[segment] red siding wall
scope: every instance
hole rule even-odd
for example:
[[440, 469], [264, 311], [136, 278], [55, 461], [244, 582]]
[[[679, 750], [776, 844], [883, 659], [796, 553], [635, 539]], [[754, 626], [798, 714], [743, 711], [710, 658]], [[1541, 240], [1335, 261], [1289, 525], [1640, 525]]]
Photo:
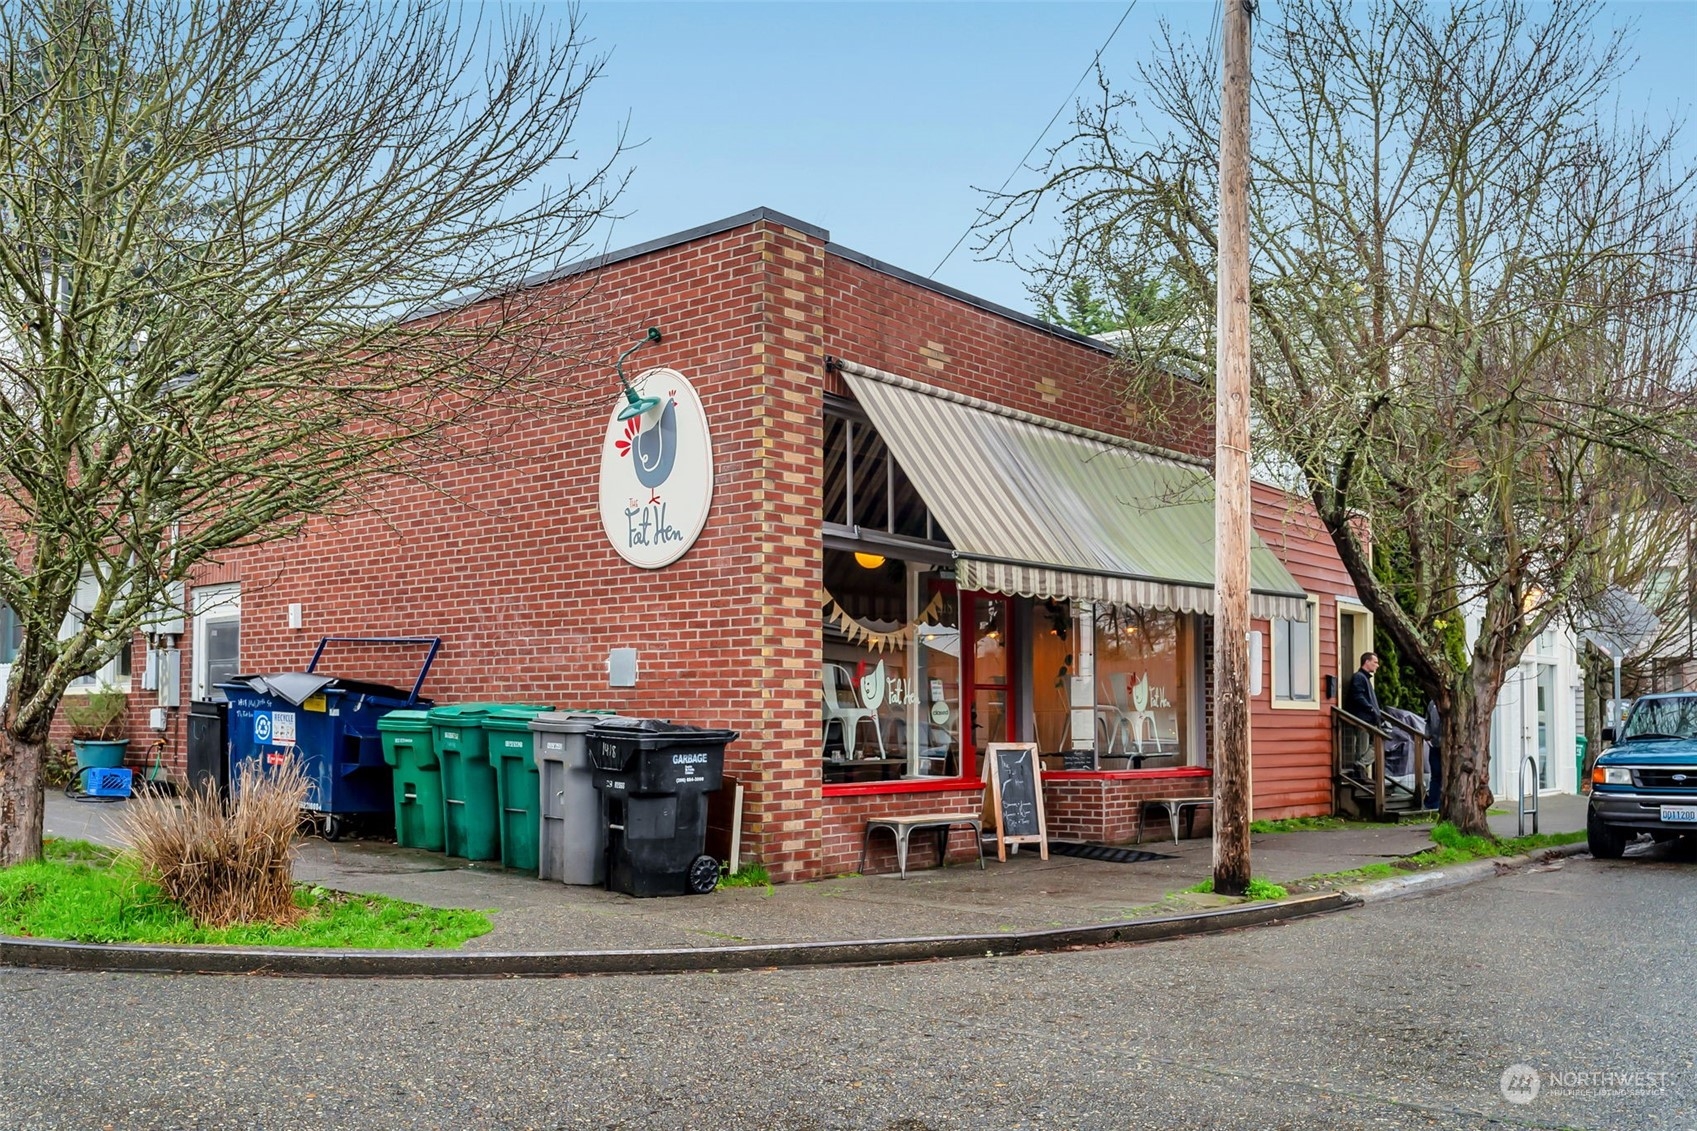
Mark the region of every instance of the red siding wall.
[[1270, 623], [1257, 623], [1270, 647], [1264, 648], [1263, 694], [1254, 700], [1252, 710], [1252, 785], [1255, 816], [1261, 819], [1331, 813], [1330, 709], [1338, 700], [1325, 698], [1325, 675], [1353, 669], [1353, 663], [1337, 657], [1338, 596], [1354, 599], [1355, 589], [1311, 504], [1259, 483], [1253, 486], [1252, 519], [1256, 532], [1309, 594], [1319, 599], [1318, 632], [1320, 683], [1314, 708], [1276, 709], [1272, 706], [1272, 657]]

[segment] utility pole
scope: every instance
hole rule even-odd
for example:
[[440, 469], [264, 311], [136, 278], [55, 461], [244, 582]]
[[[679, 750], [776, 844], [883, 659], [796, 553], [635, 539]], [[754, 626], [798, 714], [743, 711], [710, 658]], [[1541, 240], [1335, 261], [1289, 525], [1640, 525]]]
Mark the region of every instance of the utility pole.
[[1250, 844], [1249, 557], [1251, 496], [1249, 462], [1250, 371], [1248, 218], [1251, 0], [1223, 0], [1223, 90], [1221, 106], [1216, 373], [1214, 704], [1214, 804], [1213, 861], [1215, 893], [1235, 896], [1244, 894], [1251, 877]]

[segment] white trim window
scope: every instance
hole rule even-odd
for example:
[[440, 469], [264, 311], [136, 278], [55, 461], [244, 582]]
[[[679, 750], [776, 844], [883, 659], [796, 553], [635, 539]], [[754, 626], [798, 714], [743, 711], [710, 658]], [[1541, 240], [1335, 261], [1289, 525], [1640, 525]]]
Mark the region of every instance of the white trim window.
[[[74, 694], [90, 692], [107, 686], [128, 693], [131, 689], [133, 639], [130, 640], [111, 659], [94, 673], [77, 677], [68, 684], [67, 693]], [[88, 610], [94, 607], [100, 596], [100, 585], [92, 574], [85, 572], [80, 578], [70, 611], [66, 617], [60, 633], [60, 640], [68, 639], [80, 631], [86, 620]]]
[[241, 601], [239, 584], [197, 586], [192, 592], [193, 630], [192, 646], [193, 652], [192, 696], [194, 700], [224, 699], [216, 685], [239, 675]]
[[0, 696], [4, 696], [7, 686], [11, 667], [14, 662], [21, 647], [24, 628], [21, 620], [8, 605], [0, 602]]
[[9, 668], [15, 661], [22, 644], [24, 629], [22, 621], [7, 604], [0, 603], [0, 668]]
[[1308, 617], [1304, 620], [1275, 619], [1272, 623], [1273, 706], [1277, 707], [1312, 708], [1318, 706], [1318, 599], [1310, 595], [1308, 599]]

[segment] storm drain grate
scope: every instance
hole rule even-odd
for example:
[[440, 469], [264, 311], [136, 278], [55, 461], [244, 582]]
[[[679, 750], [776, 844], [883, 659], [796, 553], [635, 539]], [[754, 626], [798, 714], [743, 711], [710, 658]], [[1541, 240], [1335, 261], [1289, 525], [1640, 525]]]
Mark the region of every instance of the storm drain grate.
[[1070, 856], [1113, 863], [1136, 863], [1148, 861], [1174, 859], [1173, 856], [1134, 848], [1086, 843], [1053, 841], [1048, 845], [1053, 854]]
[[1099, 859], [1111, 864], [1142, 864], [1146, 859], [1177, 859], [1162, 852], [1146, 852], [1142, 849], [1131, 849], [1113, 844], [1081, 844], [1075, 841], [1049, 841], [1049, 851], [1059, 856], [1080, 856], [1085, 859]]

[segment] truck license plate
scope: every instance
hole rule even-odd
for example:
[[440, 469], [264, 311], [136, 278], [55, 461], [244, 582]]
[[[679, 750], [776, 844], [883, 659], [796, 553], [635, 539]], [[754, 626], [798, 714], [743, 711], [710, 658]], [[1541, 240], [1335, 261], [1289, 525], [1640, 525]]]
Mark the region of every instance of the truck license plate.
[[1697, 805], [1661, 805], [1660, 810], [1661, 820], [1665, 822], [1688, 823], [1697, 824]]

